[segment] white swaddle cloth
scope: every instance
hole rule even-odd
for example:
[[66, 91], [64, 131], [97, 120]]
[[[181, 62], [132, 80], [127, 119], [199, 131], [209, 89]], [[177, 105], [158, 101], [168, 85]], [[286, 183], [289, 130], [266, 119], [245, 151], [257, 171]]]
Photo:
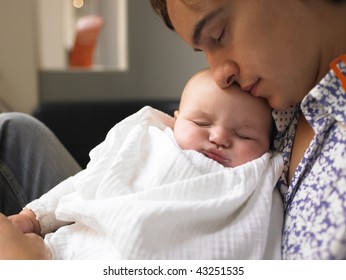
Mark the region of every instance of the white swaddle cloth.
[[[235, 168], [227, 168], [195, 151], [182, 151], [174, 141], [172, 130], [173, 118], [150, 107], [146, 107], [118, 124], [110, 130], [104, 142], [92, 150], [90, 154], [91, 160], [86, 169], [62, 183], [55, 189], [27, 206], [36, 212], [44, 231], [50, 231], [61, 224], [58, 220], [73, 224], [61, 227], [55, 232], [46, 235], [45, 240], [55, 259], [263, 259], [267, 245], [269, 226], [272, 205], [273, 189], [282, 171], [283, 162], [281, 156], [267, 153], [258, 159]], [[48, 211], [56, 208], [55, 215]]]

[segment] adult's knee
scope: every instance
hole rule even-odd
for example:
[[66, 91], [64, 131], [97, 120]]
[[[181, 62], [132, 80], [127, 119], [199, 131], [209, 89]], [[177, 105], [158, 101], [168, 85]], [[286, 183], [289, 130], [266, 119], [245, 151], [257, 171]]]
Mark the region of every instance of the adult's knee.
[[43, 125], [38, 120], [31, 116], [27, 114], [18, 112], [11, 112], [7, 113], [1, 113], [0, 116], [0, 129], [6, 129], [9, 127], [8, 126], [17, 128], [25, 129], [29, 127], [31, 128]]
[[0, 145], [5, 141], [11, 141], [13, 144], [20, 139], [28, 141], [30, 139], [34, 139], [38, 140], [38, 136], [44, 134], [52, 134], [49, 130], [45, 125], [38, 120], [28, 114], [16, 112], [12, 112], [8, 113], [0, 113]]

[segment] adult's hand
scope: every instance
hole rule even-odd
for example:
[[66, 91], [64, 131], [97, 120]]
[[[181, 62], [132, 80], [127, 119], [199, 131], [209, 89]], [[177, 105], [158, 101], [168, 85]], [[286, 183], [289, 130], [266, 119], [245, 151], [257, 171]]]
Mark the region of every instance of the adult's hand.
[[33, 233], [40, 234], [41, 230], [40, 224], [39, 223], [36, 219], [36, 217], [35, 213], [30, 210], [26, 209], [24, 209], [18, 214], [12, 215], [7, 217], [12, 223], [13, 224], [17, 226], [23, 233]]
[[7, 217], [0, 213], [0, 259], [5, 260], [17, 260], [32, 259], [30, 260], [39, 259], [49, 259], [49, 255], [48, 250], [45, 245], [43, 240], [40, 236], [33, 233], [23, 234], [16, 226], [11, 223]]

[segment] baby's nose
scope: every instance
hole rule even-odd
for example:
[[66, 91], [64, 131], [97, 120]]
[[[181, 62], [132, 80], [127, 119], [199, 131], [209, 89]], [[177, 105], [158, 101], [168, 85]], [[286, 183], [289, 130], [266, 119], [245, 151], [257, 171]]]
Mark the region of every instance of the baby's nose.
[[230, 134], [229, 131], [223, 128], [213, 128], [211, 131], [209, 138], [209, 141], [218, 146], [220, 146], [224, 148], [229, 148], [231, 144]]

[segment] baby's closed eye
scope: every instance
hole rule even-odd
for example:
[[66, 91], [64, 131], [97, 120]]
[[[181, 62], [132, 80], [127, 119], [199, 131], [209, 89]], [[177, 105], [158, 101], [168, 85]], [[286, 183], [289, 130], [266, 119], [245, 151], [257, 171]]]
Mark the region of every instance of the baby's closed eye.
[[192, 120], [193, 123], [198, 126], [203, 127], [210, 127], [211, 125], [212, 124], [208, 121], [204, 120]]

